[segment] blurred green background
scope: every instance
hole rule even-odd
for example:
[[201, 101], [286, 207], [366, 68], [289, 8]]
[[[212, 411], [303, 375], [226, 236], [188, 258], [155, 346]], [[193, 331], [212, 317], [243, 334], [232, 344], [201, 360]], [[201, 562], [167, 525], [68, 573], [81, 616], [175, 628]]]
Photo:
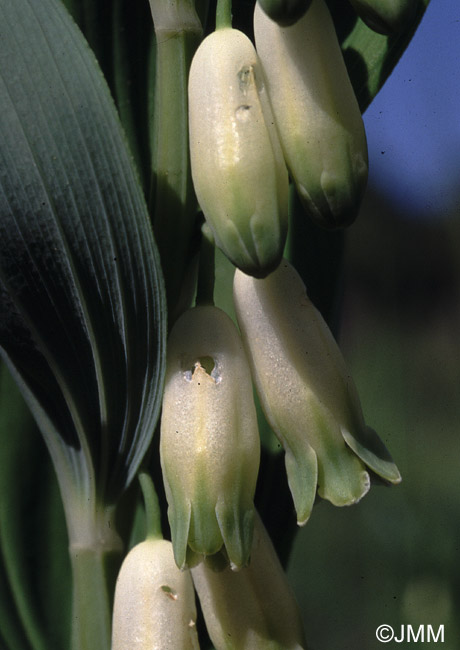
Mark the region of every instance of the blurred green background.
[[[345, 260], [345, 285], [340, 342], [360, 394], [367, 422], [374, 427], [393, 454], [403, 476], [402, 484], [393, 488], [374, 487], [356, 507], [337, 509], [324, 502], [317, 505], [307, 526], [298, 533], [289, 565], [289, 575], [299, 601], [312, 650], [372, 650], [381, 646], [374, 633], [380, 624], [390, 624], [400, 638], [402, 625], [445, 627], [444, 649], [453, 650], [460, 648], [460, 511], [460, 344], [459, 340], [460, 324], [460, 223], [458, 211], [441, 220], [418, 221], [394, 210], [383, 196], [369, 190], [359, 219], [347, 232]], [[388, 643], [386, 647], [413, 647], [414, 643]]]

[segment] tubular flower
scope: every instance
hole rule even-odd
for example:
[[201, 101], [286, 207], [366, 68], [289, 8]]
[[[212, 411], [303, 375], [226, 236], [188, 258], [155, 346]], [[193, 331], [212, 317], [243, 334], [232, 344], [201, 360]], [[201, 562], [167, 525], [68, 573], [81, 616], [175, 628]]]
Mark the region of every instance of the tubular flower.
[[415, 13], [417, 6], [417, 0], [350, 0], [352, 5], [358, 14], [367, 25], [373, 30], [382, 34], [396, 34], [402, 31], [406, 27]]
[[260, 446], [249, 365], [236, 327], [224, 312], [212, 305], [190, 309], [177, 321], [170, 335], [165, 388], [161, 425], [160, 451], [175, 558], [180, 568], [197, 560], [186, 548], [202, 556], [217, 553], [224, 544], [231, 564], [240, 568], [247, 562], [251, 546], [254, 513], [253, 500], [259, 464]]
[[301, 650], [306, 647], [300, 614], [294, 595], [268, 535], [260, 518], [256, 515], [253, 545], [250, 564], [238, 572], [233, 572], [228, 568], [216, 573], [205, 562], [192, 569], [193, 582], [199, 597], [208, 632], [216, 650]]
[[175, 563], [171, 543], [160, 539], [148, 539], [133, 548], [125, 558], [118, 577], [116, 586], [113, 617], [112, 650], [200, 650], [195, 626], [196, 614], [194, 591], [190, 573], [179, 571]]
[[304, 284], [295, 270], [287, 261], [283, 261], [278, 269], [264, 280], [257, 280], [236, 271], [234, 283], [234, 297], [238, 321], [251, 364], [253, 376], [266, 418], [286, 451], [285, 460], [289, 484], [296, 509], [299, 526], [307, 522], [317, 491], [320, 496], [338, 506], [348, 505], [356, 502], [367, 493], [370, 486], [369, 469], [385, 481], [396, 484], [401, 480], [399, 472], [385, 447], [373, 430], [366, 426], [354, 383], [347, 369], [342, 355], [327, 325], [307, 296]]
[[257, 3], [254, 16], [254, 29], [257, 51], [261, 60], [267, 81], [267, 87], [286, 162], [306, 211], [319, 223], [328, 227], [344, 226], [353, 221], [356, 216], [367, 181], [368, 166], [367, 145], [361, 113], [349, 79], [332, 20], [324, 0], [313, 0], [305, 15], [292, 26], [283, 28], [269, 18]]
[[254, 47], [246, 35], [236, 29], [222, 28], [211, 34], [201, 43], [192, 61], [189, 79], [189, 121], [192, 176], [199, 204], [213, 232], [217, 244], [232, 262], [247, 273], [263, 277], [280, 263], [287, 232], [288, 176], [265, 87], [262, 69]]

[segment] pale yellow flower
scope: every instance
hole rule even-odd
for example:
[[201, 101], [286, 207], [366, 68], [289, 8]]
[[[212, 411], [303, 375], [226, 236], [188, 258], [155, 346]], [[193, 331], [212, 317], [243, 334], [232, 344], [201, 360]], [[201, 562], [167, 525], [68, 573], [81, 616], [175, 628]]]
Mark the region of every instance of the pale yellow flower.
[[268, 93], [273, 110], [286, 163], [306, 211], [323, 226], [334, 227], [346, 225], [356, 217], [367, 180], [368, 168], [367, 144], [362, 117], [347, 71], [332, 20], [324, 0], [312, 0], [311, 5], [302, 18], [290, 27], [281, 27], [267, 16], [257, 4], [254, 16], [254, 27], [256, 46], [266, 77]]
[[356, 503], [370, 488], [370, 470], [386, 482], [397, 483], [401, 480], [399, 472], [385, 447], [373, 430], [366, 426], [355, 385], [336, 342], [320, 313], [308, 298], [304, 284], [294, 268], [284, 259], [279, 268], [265, 279], [259, 280], [236, 271], [234, 283], [234, 297], [238, 321], [249, 358], [256, 387], [266, 418], [285, 449], [285, 460], [289, 484], [297, 512], [298, 524], [304, 524], [310, 515], [316, 493], [338, 506]]
[[239, 334], [231, 319], [221, 310], [212, 306], [194, 307], [184, 313], [174, 326], [169, 339], [167, 365], [161, 424], [160, 453], [176, 562], [180, 568], [201, 558], [193, 558], [190, 551], [201, 556], [212, 555], [225, 546], [230, 562], [236, 567], [244, 565], [250, 553], [254, 513], [253, 500], [259, 464], [260, 444], [249, 367]]
[[160, 539], [148, 539], [133, 548], [126, 557], [120, 570], [116, 586], [113, 617], [112, 650], [200, 650], [195, 624], [196, 620], [195, 596], [190, 573], [179, 570], [175, 564], [171, 542]]
[[194, 185], [199, 203], [219, 247], [236, 266], [251, 274], [263, 276], [276, 267], [282, 257], [287, 228], [288, 202], [288, 176], [265, 87], [262, 68], [253, 45], [248, 37], [237, 29], [221, 28], [211, 34], [202, 42], [193, 59], [189, 79], [189, 117], [191, 166]]

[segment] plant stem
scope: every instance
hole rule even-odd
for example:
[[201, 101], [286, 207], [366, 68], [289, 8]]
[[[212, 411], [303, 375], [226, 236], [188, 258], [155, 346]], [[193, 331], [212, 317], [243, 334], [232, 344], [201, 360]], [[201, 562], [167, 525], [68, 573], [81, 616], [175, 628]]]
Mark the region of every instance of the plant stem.
[[322, 314], [334, 334], [337, 335], [340, 319], [340, 307], [343, 276], [342, 270], [344, 242], [344, 230], [325, 230], [318, 226], [306, 215], [293, 185], [290, 186], [290, 218], [288, 240], [286, 248], [286, 256], [291, 261], [302, 278], [308, 290], [309, 297]]
[[188, 135], [188, 73], [193, 55], [201, 39], [202, 31], [201, 24], [190, 0], [173, 1], [169, 0], [150, 0], [156, 39], [156, 64], [154, 118], [152, 144], [152, 178], [150, 196], [150, 207], [153, 213], [153, 226], [160, 253], [165, 280], [169, 312], [172, 320], [186, 270], [193, 252], [193, 238], [196, 221], [197, 206], [191, 176]]
[[214, 305], [214, 299], [215, 263], [215, 248], [214, 239], [208, 225], [205, 222], [202, 227], [202, 237], [200, 253], [198, 276], [196, 305]]
[[158, 498], [150, 475], [143, 471], [139, 476], [145, 507], [146, 519], [146, 539], [162, 539], [161, 520], [161, 512]]
[[73, 578], [72, 640], [72, 650], [109, 650], [111, 642], [111, 594], [109, 597], [108, 580], [108, 575], [114, 559], [110, 551], [99, 549], [82, 549], [77, 551], [71, 551], [71, 562]]
[[217, 0], [216, 17], [216, 29], [228, 28], [232, 28], [232, 4], [231, 0]]
[[[113, 527], [113, 510], [96, 509], [96, 515], [92, 524], [91, 539], [70, 540], [69, 551], [71, 562], [73, 585], [72, 629], [71, 650], [109, 650], [111, 645], [111, 624], [113, 597], [116, 578], [122, 557], [122, 544]], [[84, 526], [87, 532], [90, 526]]]

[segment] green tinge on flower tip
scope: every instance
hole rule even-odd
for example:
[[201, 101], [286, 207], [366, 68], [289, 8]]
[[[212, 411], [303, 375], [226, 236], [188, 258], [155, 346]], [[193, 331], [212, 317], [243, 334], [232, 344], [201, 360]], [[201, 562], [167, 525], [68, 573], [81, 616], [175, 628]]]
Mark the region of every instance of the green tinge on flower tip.
[[318, 456], [318, 496], [329, 501], [336, 506], [353, 505], [366, 495], [370, 488], [370, 477], [363, 462], [349, 449], [342, 438], [339, 421], [341, 415], [330, 412], [317, 403], [313, 403], [310, 408], [313, 412], [313, 421], [317, 431], [315, 438], [315, 445]]
[[329, 421], [320, 415], [321, 409], [312, 401], [305, 405], [312, 411], [313, 416], [305, 421], [305, 429], [316, 429], [314, 447], [310, 445], [308, 435], [294, 437], [293, 430], [285, 430], [281, 427], [274, 427], [275, 431], [282, 434], [283, 446], [286, 452], [285, 461], [288, 482], [297, 515], [297, 523], [301, 526], [305, 525], [311, 514], [317, 491], [320, 497], [329, 501], [336, 506], [351, 505], [358, 502], [370, 489], [370, 478], [364, 464], [346, 445], [339, 432], [337, 421], [332, 417]]
[[388, 450], [375, 431], [369, 426], [365, 424], [359, 397], [354, 383], [350, 376], [347, 385], [347, 397], [349, 405], [348, 409], [352, 417], [347, 424], [341, 427], [341, 433], [344, 440], [350, 448], [367, 466], [373, 473], [384, 481], [395, 485], [401, 482], [401, 475]]
[[[249, 556], [252, 542], [254, 515], [252, 500], [246, 498], [243, 504], [239, 494], [234, 495], [229, 494], [221, 496], [216, 503], [207, 496], [207, 486], [203, 483], [199, 484], [188, 509], [172, 506], [169, 514], [173, 533], [173, 541], [174, 553], [177, 565], [181, 568], [195, 565], [206, 557], [214, 555], [220, 551], [224, 544], [231, 564], [235, 569], [246, 565]], [[196, 474], [206, 476], [206, 472], [201, 473], [198, 469]], [[210, 494], [214, 492], [211, 485]]]
[[212, 555], [218, 552], [221, 548], [224, 542], [224, 536], [217, 515], [217, 505], [218, 497], [214, 488], [212, 480], [208, 481], [206, 475], [210, 473], [203, 462], [203, 466], [198, 460], [194, 469], [196, 473], [197, 479], [195, 483], [195, 490], [192, 497], [192, 508], [189, 533], [188, 538], [188, 544], [195, 552], [204, 555]]
[[193, 58], [189, 79], [189, 122], [192, 177], [198, 201], [219, 247], [235, 266], [256, 277], [264, 277], [278, 265], [282, 257], [287, 231], [288, 203], [288, 176], [265, 87], [264, 75], [256, 52], [250, 39], [239, 30], [222, 27], [204, 39]]
[[241, 500], [237, 498], [232, 502], [223, 496], [218, 503], [216, 509], [216, 514], [223, 537], [225, 540], [225, 546], [230, 562], [231, 569], [238, 569], [244, 566], [248, 563], [252, 545], [254, 521], [254, 508], [252, 502], [248, 504], [241, 503]]
[[397, 34], [403, 31], [407, 27], [414, 15], [417, 7], [417, 0], [351, 0], [352, 5], [360, 17], [366, 24], [369, 28], [378, 33], [385, 35]]
[[[218, 225], [209, 218], [208, 222], [214, 235], [216, 243], [219, 247], [236, 267], [242, 269], [246, 273], [255, 277], [264, 277], [278, 266], [281, 258], [286, 237], [286, 229], [285, 224], [281, 225], [275, 221], [267, 218], [271, 211], [269, 207], [252, 205], [253, 213], [238, 200], [233, 205], [227, 206], [226, 211], [231, 217], [220, 216], [221, 221]], [[239, 190], [236, 183], [234, 189], [235, 197], [241, 198], [241, 193], [238, 197]]]
[[400, 483], [402, 479], [399, 471], [387, 449], [374, 430], [367, 426], [363, 429], [359, 429], [359, 436], [354, 435], [345, 429], [342, 429], [342, 435], [346, 443], [361, 460], [378, 476], [394, 485]]
[[170, 335], [161, 426], [160, 454], [176, 563], [181, 568], [185, 568], [225, 548], [230, 563], [236, 568], [246, 565], [250, 554], [253, 520], [253, 500], [259, 464], [260, 443], [249, 367], [238, 331], [229, 317], [217, 307], [203, 306], [187, 310], [176, 323]]
[[285, 463], [288, 483], [292, 496], [297, 516], [297, 522], [299, 526], [305, 525], [310, 517], [316, 497], [318, 478], [318, 466], [316, 453], [305, 438], [297, 442], [293, 448], [283, 444], [285, 452]]
[[[318, 172], [319, 183], [312, 177], [308, 186], [304, 183], [305, 178], [302, 172], [296, 173], [294, 180], [299, 197], [308, 214], [322, 226], [328, 228], [345, 227], [351, 224], [356, 218], [367, 183], [368, 171], [367, 160], [360, 154], [356, 154], [352, 160], [347, 154], [342, 160], [338, 151], [328, 155], [329, 160], [336, 168], [341, 170], [340, 174], [334, 173], [333, 169], [326, 169]], [[304, 157], [303, 147], [299, 147], [298, 157]]]
[[203, 499], [201, 494], [194, 495], [195, 499], [199, 499], [199, 506], [192, 510], [192, 503], [179, 491], [179, 499], [176, 491], [168, 487], [170, 481], [166, 486], [166, 494], [169, 505], [168, 510], [168, 516], [172, 533], [172, 540], [175, 560], [178, 567], [182, 569], [196, 564], [202, 560], [204, 556], [213, 554], [219, 551], [223, 543], [222, 535], [215, 516], [210, 515], [214, 510], [214, 504], [208, 501], [205, 494]]
[[299, 524], [304, 524], [310, 515], [315, 493], [337, 506], [351, 505], [359, 500], [368, 492], [374, 473], [385, 482], [396, 484], [401, 480], [399, 472], [389, 453], [379, 438], [365, 423], [356, 389], [337, 344], [321, 315], [308, 298], [303, 282], [293, 267], [285, 259], [278, 269], [265, 279], [259, 281], [236, 270], [234, 282], [234, 299], [238, 321], [249, 358], [258, 395], [267, 420], [285, 449], [288, 480], [296, 509]]

